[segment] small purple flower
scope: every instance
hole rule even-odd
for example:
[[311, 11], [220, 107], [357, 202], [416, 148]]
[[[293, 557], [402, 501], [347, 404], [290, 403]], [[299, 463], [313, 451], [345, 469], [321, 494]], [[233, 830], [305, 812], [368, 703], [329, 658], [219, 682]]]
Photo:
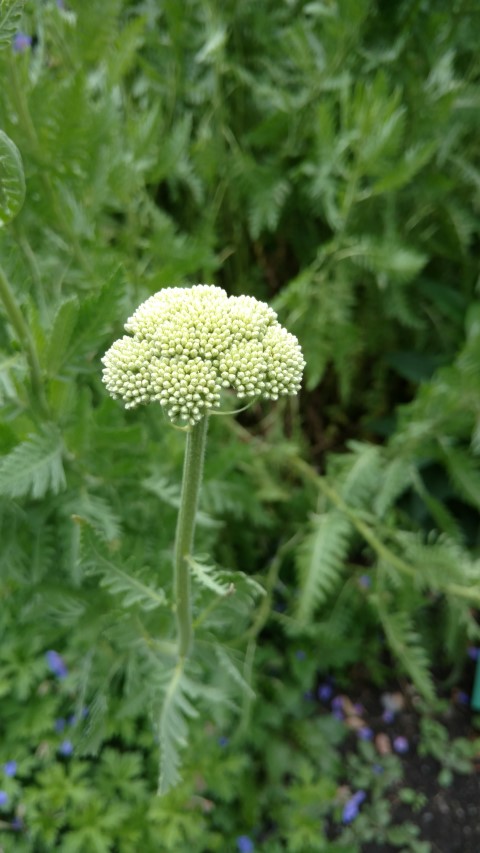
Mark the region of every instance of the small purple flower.
[[372, 729], [367, 726], [363, 726], [357, 730], [358, 737], [362, 740], [367, 741], [371, 740], [373, 737], [373, 733]]
[[479, 658], [480, 650], [479, 648], [473, 646], [468, 648], [467, 652], [468, 656], [471, 660], [475, 661]]
[[8, 794], [5, 790], [0, 790], [0, 807], [7, 805], [9, 798]]
[[317, 693], [318, 699], [323, 702], [328, 702], [331, 698], [333, 693], [333, 689], [331, 685], [327, 683], [324, 683], [319, 686]]
[[468, 705], [470, 701], [470, 697], [469, 694], [464, 691], [458, 691], [456, 695], [457, 701], [459, 704], [464, 705]]
[[220, 736], [218, 739], [218, 743], [221, 747], [225, 747], [227, 746], [229, 742], [229, 738], [225, 736]]
[[342, 818], [343, 823], [351, 823], [358, 815], [360, 805], [362, 804], [366, 797], [365, 791], [360, 790], [353, 795], [346, 803], [343, 809]]
[[305, 659], [306, 658], [306, 654], [304, 650], [297, 650], [295, 653], [296, 658], [301, 661]]
[[360, 586], [364, 589], [369, 589], [371, 586], [372, 580], [371, 582], [371, 577], [368, 575], [364, 574], [359, 577], [359, 582]]
[[237, 837], [236, 841], [238, 853], [253, 853], [254, 849], [254, 844], [250, 837], [245, 835]]
[[379, 764], [376, 764], [372, 765], [372, 770], [376, 775], [380, 775], [384, 772], [384, 768]]
[[59, 653], [53, 650], [48, 650], [45, 655], [47, 663], [51, 671], [54, 675], [60, 679], [65, 678], [68, 674], [68, 669], [65, 662], [62, 657]]
[[3, 769], [6, 776], [11, 777], [15, 777], [17, 770], [17, 762], [14, 760], [10, 760], [3, 765]]
[[59, 745], [58, 751], [61, 755], [66, 757], [70, 756], [73, 752], [73, 745], [70, 740], [66, 739]]
[[332, 710], [332, 716], [339, 721], [343, 721], [344, 719], [344, 714], [342, 710], [336, 708]]
[[382, 721], [388, 724], [394, 723], [393, 722], [395, 718], [395, 713], [391, 710], [387, 709], [383, 712], [382, 717]]
[[14, 35], [12, 46], [13, 44], [13, 51], [16, 53], [24, 53], [31, 47], [32, 43], [32, 39], [27, 33], [19, 32]]
[[333, 698], [332, 703], [332, 708], [336, 711], [342, 711], [343, 713], [343, 699], [341, 696], [337, 696]]
[[406, 754], [409, 750], [409, 743], [406, 737], [400, 735], [393, 738], [393, 747], [395, 751], [399, 754]]
[[352, 706], [356, 714], [360, 716], [364, 714], [365, 710], [364, 706], [360, 703], [356, 703]]

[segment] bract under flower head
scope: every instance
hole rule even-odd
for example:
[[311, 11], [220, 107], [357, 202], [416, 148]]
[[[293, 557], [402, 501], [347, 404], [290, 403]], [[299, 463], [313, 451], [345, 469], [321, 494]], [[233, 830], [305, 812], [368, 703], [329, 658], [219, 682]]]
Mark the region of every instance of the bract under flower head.
[[271, 399], [298, 393], [305, 362], [297, 339], [281, 326], [274, 311], [267, 304], [248, 296], [230, 297], [219, 287], [201, 284], [188, 288], [165, 288], [142, 303], [124, 327], [130, 333], [115, 342], [102, 359], [104, 365], [103, 380], [112, 397], [123, 399], [128, 409], [157, 400], [164, 407], [170, 419], [195, 424], [211, 410], [219, 406], [222, 388], [231, 388], [241, 398], [257, 397]]

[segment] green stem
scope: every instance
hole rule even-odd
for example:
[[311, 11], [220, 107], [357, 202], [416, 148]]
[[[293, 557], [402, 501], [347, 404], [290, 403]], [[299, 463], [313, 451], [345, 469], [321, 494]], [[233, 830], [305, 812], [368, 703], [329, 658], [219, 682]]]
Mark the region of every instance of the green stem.
[[7, 316], [26, 354], [29, 366], [32, 390], [41, 413], [48, 418], [48, 407], [45, 398], [41, 370], [34, 342], [27, 324], [21, 311], [9, 282], [2, 268], [0, 266], [0, 298], [3, 303]]
[[177, 523], [174, 553], [174, 588], [176, 608], [178, 652], [180, 658], [185, 658], [189, 653], [193, 636], [190, 594], [190, 570], [188, 562], [192, 550], [199, 493], [201, 484], [208, 423], [208, 417], [206, 416], [189, 430], [187, 437], [180, 505]]

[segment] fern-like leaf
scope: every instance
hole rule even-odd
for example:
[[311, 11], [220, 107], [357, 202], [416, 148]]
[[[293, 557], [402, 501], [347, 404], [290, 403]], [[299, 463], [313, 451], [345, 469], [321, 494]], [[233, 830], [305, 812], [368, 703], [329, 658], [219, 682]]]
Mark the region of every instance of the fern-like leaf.
[[299, 575], [300, 589], [297, 610], [297, 619], [304, 624], [310, 621], [316, 607], [323, 603], [338, 585], [342, 574], [344, 561], [347, 554], [352, 528], [347, 518], [339, 511], [333, 510], [325, 514], [314, 518], [311, 530], [300, 546], [297, 555], [297, 564]]
[[198, 559], [190, 558], [188, 562], [192, 571], [194, 578], [203, 586], [220, 596], [224, 596], [229, 594], [233, 591], [234, 587], [231, 581], [225, 579], [221, 571], [204, 562], [200, 562]]
[[233, 660], [234, 656], [238, 656], [238, 652], [234, 650], [223, 647], [225, 646], [215, 645], [215, 653], [221, 667], [232, 681], [241, 689], [242, 694], [246, 695], [252, 699], [255, 699], [255, 694], [249, 683], [245, 679], [242, 674], [237, 663]]
[[0, 0], [0, 50], [6, 48], [11, 50], [11, 42], [14, 36], [20, 30], [20, 21], [24, 4], [23, 0]]
[[14, 498], [31, 496], [35, 499], [43, 498], [47, 492], [52, 491], [55, 495], [65, 488], [66, 482], [62, 459], [63, 451], [63, 443], [59, 434], [53, 427], [49, 433], [34, 435], [14, 448], [11, 452], [0, 461], [0, 493]]
[[412, 679], [417, 689], [428, 702], [433, 702], [435, 698], [435, 691], [430, 670], [430, 661], [422, 639], [413, 626], [410, 616], [406, 612], [391, 613], [379, 607], [379, 613], [387, 640], [395, 656]]
[[363, 445], [353, 441], [349, 447], [354, 452], [351, 465], [342, 484], [341, 495], [349, 506], [362, 507], [369, 503], [373, 495], [379, 487], [382, 477], [382, 462], [380, 449], [374, 445]]
[[183, 662], [179, 662], [175, 668], [168, 683], [165, 694], [159, 724], [160, 756], [160, 771], [158, 789], [159, 795], [164, 795], [168, 790], [179, 782], [181, 777], [179, 770], [181, 762], [180, 750], [186, 745], [188, 732], [187, 718], [195, 718], [198, 714], [190, 699], [197, 697], [198, 689], [185, 673]]
[[122, 602], [125, 607], [139, 606], [142, 610], [148, 611], [166, 605], [166, 598], [163, 590], [148, 586], [135, 577], [102, 556], [97, 551], [93, 551], [94, 557], [88, 566], [92, 572], [102, 574], [101, 586], [107, 588], [110, 593], [122, 596]]
[[22, 159], [16, 146], [13, 142], [4, 132], [0, 130], [0, 227], [8, 223], [15, 218], [23, 206], [26, 190]]

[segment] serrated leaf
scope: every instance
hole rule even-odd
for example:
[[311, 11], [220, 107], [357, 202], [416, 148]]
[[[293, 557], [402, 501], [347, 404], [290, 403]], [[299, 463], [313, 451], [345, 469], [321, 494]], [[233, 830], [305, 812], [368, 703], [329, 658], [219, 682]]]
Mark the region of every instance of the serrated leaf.
[[199, 583], [220, 596], [228, 595], [232, 589], [232, 583], [222, 579], [222, 573], [214, 567], [199, 561], [193, 558], [189, 558], [188, 562], [194, 577]]
[[243, 676], [237, 666], [232, 659], [232, 655], [236, 653], [232, 651], [216, 644], [215, 649], [215, 653], [220, 665], [225, 671], [234, 683], [241, 688], [242, 693], [248, 695], [251, 699], [255, 699], [255, 693]]
[[333, 510], [323, 515], [314, 517], [311, 530], [299, 547], [296, 557], [300, 588], [296, 616], [300, 622], [305, 623], [310, 621], [317, 606], [323, 603], [339, 584], [342, 575], [344, 561], [348, 551], [351, 529], [351, 525], [344, 515], [338, 511]]
[[99, 572], [103, 575], [100, 585], [108, 589], [109, 593], [121, 595], [124, 607], [129, 607], [137, 605], [146, 612], [166, 605], [166, 598], [163, 590], [150, 587], [145, 584], [132, 575], [120, 568], [93, 549], [94, 556], [93, 561], [89, 561], [90, 568], [95, 572]]
[[7, 224], [15, 218], [23, 206], [26, 191], [23, 165], [20, 153], [14, 143], [4, 132], [0, 130], [0, 227]]
[[79, 312], [79, 304], [76, 297], [71, 297], [63, 302], [58, 309], [55, 316], [49, 338], [45, 359], [47, 372], [51, 375], [55, 375], [62, 365], [65, 358]]
[[11, 43], [14, 36], [20, 28], [20, 21], [23, 10], [24, 0], [0, 0], [0, 50], [7, 48], [11, 49]]
[[52, 491], [55, 495], [66, 487], [66, 481], [62, 458], [63, 454], [63, 443], [58, 432], [53, 427], [48, 434], [34, 435], [14, 448], [11, 452], [0, 461], [0, 493], [15, 498], [31, 496], [35, 499], [43, 498], [47, 492]]
[[435, 698], [435, 691], [430, 669], [430, 663], [423, 640], [413, 626], [410, 616], [406, 612], [389, 613], [380, 606], [379, 613], [388, 642], [393, 652], [412, 679], [417, 689], [427, 701], [433, 702]]
[[179, 769], [181, 761], [180, 750], [186, 745], [188, 731], [186, 718], [194, 718], [199, 715], [190, 700], [196, 696], [198, 692], [194, 684], [185, 674], [182, 661], [178, 663], [167, 686], [162, 708], [159, 725], [160, 755], [160, 770], [158, 792], [161, 796], [180, 781]]

